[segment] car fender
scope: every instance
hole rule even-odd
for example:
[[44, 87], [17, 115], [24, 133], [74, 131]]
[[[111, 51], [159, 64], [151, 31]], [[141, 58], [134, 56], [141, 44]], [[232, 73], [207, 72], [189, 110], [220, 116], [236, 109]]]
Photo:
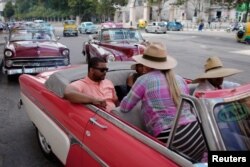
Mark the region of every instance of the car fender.
[[28, 98], [25, 94], [21, 93], [21, 98], [25, 105], [26, 110], [28, 115], [30, 119], [35, 125], [43, 135], [46, 139], [47, 141], [50, 145], [53, 152], [63, 164], [66, 164], [66, 162], [70, 146], [70, 140], [66, 134], [65, 133], [58, 125], [54, 123], [51, 118], [46, 115], [40, 108], [33, 103], [33, 101]]

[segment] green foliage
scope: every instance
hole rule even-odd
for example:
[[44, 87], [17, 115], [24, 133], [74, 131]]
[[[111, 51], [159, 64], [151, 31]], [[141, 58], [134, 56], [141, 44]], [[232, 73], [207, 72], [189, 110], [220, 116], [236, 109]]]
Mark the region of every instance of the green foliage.
[[20, 19], [24, 19], [43, 18], [50, 17], [54, 18], [61, 17], [80, 16], [83, 20], [89, 20], [94, 17], [97, 18], [99, 17], [100, 20], [110, 18], [114, 15], [115, 10], [113, 6], [114, 4], [123, 6], [127, 4], [128, 0], [101, 0], [100, 2], [97, 0], [16, 0], [16, 4], [14, 8], [15, 12], [15, 18]]
[[10, 1], [6, 3], [5, 7], [3, 12], [5, 17], [8, 19], [9, 19], [15, 14], [15, 10], [13, 4], [12, 6], [12, 1], [11, 3]]

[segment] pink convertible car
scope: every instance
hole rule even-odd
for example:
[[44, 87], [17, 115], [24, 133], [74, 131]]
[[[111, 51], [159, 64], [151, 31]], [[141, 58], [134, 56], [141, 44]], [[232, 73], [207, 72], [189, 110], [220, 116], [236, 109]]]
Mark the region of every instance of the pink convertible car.
[[[244, 85], [234, 89], [229, 89], [217, 91], [203, 92], [197, 92], [196, 96], [188, 95], [182, 95], [181, 99], [181, 103], [173, 123], [173, 127], [167, 144], [162, 143], [146, 132], [145, 127], [140, 110], [140, 103], [130, 113], [121, 113], [118, 107], [110, 113], [94, 105], [76, 104], [71, 103], [63, 98], [63, 92], [66, 85], [75, 80], [85, 77], [87, 73], [87, 65], [72, 67], [61, 70], [44, 72], [35, 76], [24, 74], [20, 76], [21, 97], [20, 104], [23, 104], [30, 119], [36, 128], [37, 136], [42, 152], [48, 157], [55, 156], [60, 160], [63, 165], [71, 167], [93, 167], [97, 166], [112, 167], [150, 167], [154, 166], [159, 167], [196, 166], [207, 166], [206, 160], [202, 159], [197, 159], [198, 154], [205, 154], [201, 150], [197, 150], [198, 146], [190, 144], [189, 153], [185, 153], [175, 147], [175, 137], [180, 120], [179, 119], [180, 114], [188, 107], [195, 116], [202, 134], [201, 143], [205, 149], [215, 151], [243, 151], [250, 150], [250, 135], [249, 131], [250, 119], [250, 85]], [[130, 68], [132, 62], [117, 62], [107, 63], [110, 69], [107, 73], [106, 77], [112, 81], [117, 90], [126, 84], [126, 79], [130, 72], [134, 72]]]

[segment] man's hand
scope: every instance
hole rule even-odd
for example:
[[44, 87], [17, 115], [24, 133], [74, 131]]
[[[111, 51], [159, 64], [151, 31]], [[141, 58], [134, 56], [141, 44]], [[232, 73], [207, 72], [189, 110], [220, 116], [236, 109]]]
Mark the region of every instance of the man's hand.
[[98, 106], [103, 107], [101, 108], [106, 108], [107, 105], [105, 100], [99, 99], [93, 99], [92, 104]]

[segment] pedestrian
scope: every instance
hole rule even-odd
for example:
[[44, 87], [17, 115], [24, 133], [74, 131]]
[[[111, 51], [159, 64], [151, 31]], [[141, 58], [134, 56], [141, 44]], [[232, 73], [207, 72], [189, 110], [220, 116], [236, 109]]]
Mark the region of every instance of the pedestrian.
[[204, 24], [202, 20], [201, 23], [199, 25], [198, 30], [201, 31], [203, 30]]

